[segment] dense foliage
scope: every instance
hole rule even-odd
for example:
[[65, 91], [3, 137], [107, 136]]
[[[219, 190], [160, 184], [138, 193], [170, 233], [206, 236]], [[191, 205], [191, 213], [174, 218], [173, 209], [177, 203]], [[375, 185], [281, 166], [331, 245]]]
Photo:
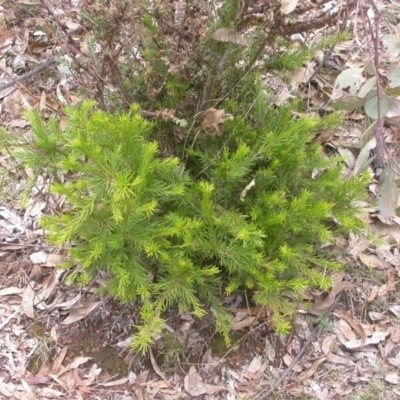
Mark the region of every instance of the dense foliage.
[[62, 131], [54, 117], [45, 124], [37, 113], [29, 112], [28, 117], [32, 124], [34, 137], [23, 144], [17, 137], [3, 133], [8, 145], [14, 148], [14, 154], [37, 174], [44, 173], [53, 180], [52, 191], [66, 197], [68, 212], [43, 218], [42, 223], [50, 232], [50, 241], [58, 245], [69, 244], [71, 258], [67, 266], [75, 266], [73, 276], [85, 283], [99, 270], [108, 271], [112, 279], [106, 289], [123, 302], [140, 298], [142, 323], [133, 341], [133, 349], [145, 351], [156, 333], [162, 330], [164, 309], [176, 303], [181, 312], [189, 311], [199, 318], [210, 312], [215, 316], [217, 329], [229, 340], [230, 315], [223, 305], [223, 296], [245, 290], [256, 304], [268, 306], [272, 312], [277, 331], [283, 333], [289, 329], [289, 317], [302, 290], [312, 285], [325, 289], [331, 285], [326, 271], [339, 269], [340, 265], [319, 253], [321, 244], [329, 242], [335, 233], [360, 230], [363, 224], [357, 217], [358, 201], [364, 197], [365, 178], [344, 179], [340, 159], [326, 157], [314, 137], [316, 132], [336, 122], [334, 117], [320, 120], [310, 117], [293, 117], [292, 108], [268, 109], [261, 90], [254, 88], [258, 91], [254, 105], [245, 116], [235, 115], [232, 121], [227, 121], [224, 134], [218, 137], [199, 136], [193, 145], [187, 149], [185, 161], [165, 156], [151, 136], [153, 125], [141, 117], [137, 106], [126, 113], [112, 114], [95, 110], [91, 101], [65, 110], [69, 123]]

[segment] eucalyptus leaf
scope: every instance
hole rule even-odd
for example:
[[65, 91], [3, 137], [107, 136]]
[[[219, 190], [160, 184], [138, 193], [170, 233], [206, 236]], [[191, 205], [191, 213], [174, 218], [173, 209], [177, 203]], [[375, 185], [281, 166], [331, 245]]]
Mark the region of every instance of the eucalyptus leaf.
[[335, 100], [339, 99], [347, 95], [357, 95], [358, 92], [361, 86], [365, 81], [363, 74], [363, 68], [350, 68], [340, 73], [336, 79], [333, 90], [332, 94], [332, 98]]
[[371, 62], [367, 65], [366, 69], [366, 73], [370, 76], [376, 75], [375, 74], [375, 68], [373, 63]]
[[351, 111], [357, 109], [365, 105], [365, 100], [360, 98], [356, 96], [345, 96], [333, 102], [333, 107], [338, 110], [342, 110]]
[[359, 154], [355, 163], [354, 170], [354, 176], [355, 176], [366, 171], [368, 167], [371, 163], [373, 161], [374, 157], [370, 157], [370, 151], [376, 147], [376, 139], [374, 136], [372, 139], [368, 141], [366, 145], [362, 148]]
[[[379, 102], [378, 99], [377, 90], [372, 90], [368, 95], [365, 104], [365, 111], [368, 116], [373, 119], [383, 118], [387, 113], [389, 109], [390, 103], [389, 97], [386, 94], [382, 93]], [[378, 105], [379, 109], [380, 112], [378, 112]]]
[[393, 65], [392, 64], [389, 68], [388, 81], [389, 79], [389, 87], [391, 88], [395, 88], [400, 87], [400, 68], [397, 68]]
[[376, 119], [372, 124], [368, 126], [368, 127], [363, 133], [359, 141], [359, 148], [363, 148], [371, 138], [372, 137], [372, 133], [374, 130], [377, 123]]
[[387, 49], [387, 53], [386, 53], [389, 59], [389, 61], [393, 62], [397, 60], [397, 59], [400, 54], [400, 39], [394, 34], [389, 34], [382, 37], [382, 41], [384, 45], [385, 45]]
[[358, 94], [358, 97], [363, 98], [365, 98], [368, 94], [370, 92], [376, 87], [376, 77], [374, 76], [370, 78], [369, 78], [362, 86]]
[[395, 173], [389, 165], [386, 165], [381, 175], [379, 180], [378, 199], [378, 205], [380, 213], [384, 218], [389, 218], [396, 214], [395, 213], [397, 207], [398, 199], [398, 189], [395, 180]]

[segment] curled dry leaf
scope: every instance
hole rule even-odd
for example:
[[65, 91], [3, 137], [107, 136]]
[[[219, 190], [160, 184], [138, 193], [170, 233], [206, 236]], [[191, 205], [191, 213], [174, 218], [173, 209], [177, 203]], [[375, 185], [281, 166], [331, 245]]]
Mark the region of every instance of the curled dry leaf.
[[240, 195], [240, 200], [243, 201], [244, 201], [245, 196], [246, 196], [248, 191], [253, 187], [254, 187], [256, 183], [255, 184], [255, 179], [253, 179], [243, 190]]
[[387, 246], [376, 249], [376, 253], [379, 258], [384, 260], [391, 264], [395, 267], [400, 267], [400, 258], [396, 255], [391, 252], [391, 248], [390, 246]]
[[53, 270], [53, 272], [48, 276], [44, 279], [42, 290], [37, 296], [35, 300], [35, 305], [39, 304], [50, 297], [54, 290], [59, 280], [59, 277], [62, 272], [61, 271]]
[[[364, 346], [366, 346], [372, 344], [377, 344], [386, 339], [387, 336], [390, 335], [390, 332], [374, 332], [371, 336], [367, 338], [364, 344]], [[357, 340], [345, 342], [341, 340], [342, 344], [349, 350], [356, 350], [363, 346], [361, 344], [361, 339], [357, 339]], [[340, 339], [340, 336], [337, 337]]]
[[309, 312], [311, 313], [311, 314], [319, 316], [325, 313], [331, 306], [334, 302], [337, 295], [342, 291], [346, 289], [351, 289], [355, 286], [353, 284], [347, 281], [343, 281], [343, 282], [334, 283], [334, 285], [331, 291], [327, 297], [322, 301], [318, 302], [317, 301]]
[[312, 377], [317, 370], [320, 365], [328, 358], [325, 356], [326, 357], [322, 357], [314, 361], [314, 362], [310, 368], [299, 375], [296, 379], [297, 382], [301, 382]]
[[338, 319], [340, 320], [336, 321], [335, 326], [342, 334], [346, 339], [347, 340], [353, 340], [357, 339], [357, 337], [355, 333], [353, 331], [348, 323], [342, 319]]
[[333, 346], [336, 340], [336, 335], [332, 335], [328, 336], [323, 340], [321, 348], [324, 355], [326, 355], [330, 353]]
[[230, 328], [232, 331], [241, 330], [252, 325], [253, 323], [257, 318], [252, 316], [249, 316], [245, 318], [237, 321], [234, 320], [231, 325]]
[[214, 137], [223, 135], [224, 131], [224, 127], [223, 123], [224, 123], [226, 117], [225, 110], [219, 110], [214, 108], [210, 108], [206, 110], [203, 117], [202, 128], [204, 131], [206, 136], [214, 138]]
[[[293, 361], [293, 357], [291, 355], [287, 353], [283, 358], [283, 360], [286, 366], [290, 367]], [[297, 364], [295, 364], [293, 368], [292, 368], [294, 372], [301, 372], [302, 370], [302, 369], [301, 365]]]
[[361, 347], [363, 346], [366, 341], [366, 334], [362, 326], [351, 314], [344, 310], [336, 310], [335, 313], [337, 315], [341, 318], [345, 320], [359, 336], [361, 340]]
[[248, 307], [250, 308], [231, 310], [236, 315], [232, 321], [231, 326], [231, 330], [240, 330], [252, 325], [255, 320], [259, 319], [264, 318], [269, 316], [270, 314], [269, 310], [265, 307]]

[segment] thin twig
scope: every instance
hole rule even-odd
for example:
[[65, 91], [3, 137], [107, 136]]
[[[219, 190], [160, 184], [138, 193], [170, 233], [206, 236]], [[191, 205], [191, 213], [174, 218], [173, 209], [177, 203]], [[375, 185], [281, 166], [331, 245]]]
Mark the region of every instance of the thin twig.
[[38, 67], [31, 71], [17, 78], [12, 80], [6, 84], [0, 85], [0, 91], [6, 89], [26, 80], [46, 69], [55, 63], [55, 59], [50, 59], [45, 62]]

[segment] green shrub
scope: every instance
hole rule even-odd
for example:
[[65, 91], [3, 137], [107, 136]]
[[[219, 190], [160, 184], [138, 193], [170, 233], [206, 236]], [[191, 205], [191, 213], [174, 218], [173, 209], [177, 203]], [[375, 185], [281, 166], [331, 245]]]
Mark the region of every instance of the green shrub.
[[[16, 156], [37, 173], [47, 173], [53, 180], [52, 191], [64, 196], [69, 207], [67, 213], [43, 218], [42, 223], [51, 233], [48, 240], [58, 245], [69, 243], [71, 258], [68, 266], [79, 265], [74, 274], [84, 283], [98, 270], [106, 270], [113, 278], [106, 289], [123, 302], [140, 298], [142, 323], [134, 337], [133, 348], [142, 351], [147, 349], [154, 335], [162, 330], [164, 309], [176, 303], [181, 312], [191, 312], [198, 318], [211, 311], [215, 317], [217, 330], [229, 341], [230, 315], [223, 305], [223, 295], [246, 289], [253, 295], [253, 301], [272, 309], [278, 333], [287, 332], [296, 297], [308, 286], [315, 285], [327, 290], [330, 284], [327, 270], [337, 270], [341, 265], [322, 256], [319, 251], [320, 244], [331, 240], [335, 232], [358, 231], [363, 225], [357, 217], [358, 201], [364, 197], [365, 178], [344, 180], [340, 160], [326, 157], [313, 138], [316, 132], [334, 121], [329, 119], [321, 121], [308, 117], [295, 119], [290, 108], [266, 109], [264, 99], [258, 93], [258, 102], [246, 118], [239, 116], [227, 123], [224, 135], [216, 138], [201, 137], [189, 151], [186, 165], [173, 157], [164, 157], [155, 142], [148, 139], [153, 126], [141, 117], [134, 106], [129, 113], [113, 114], [93, 110], [94, 103], [86, 102], [80, 107], [67, 109], [68, 125], [65, 131], [61, 132], [54, 118], [44, 125], [37, 113], [29, 112], [28, 117], [32, 124], [34, 139], [25, 143], [3, 132], [3, 142], [14, 147]], [[254, 178], [255, 186], [243, 191]]]

